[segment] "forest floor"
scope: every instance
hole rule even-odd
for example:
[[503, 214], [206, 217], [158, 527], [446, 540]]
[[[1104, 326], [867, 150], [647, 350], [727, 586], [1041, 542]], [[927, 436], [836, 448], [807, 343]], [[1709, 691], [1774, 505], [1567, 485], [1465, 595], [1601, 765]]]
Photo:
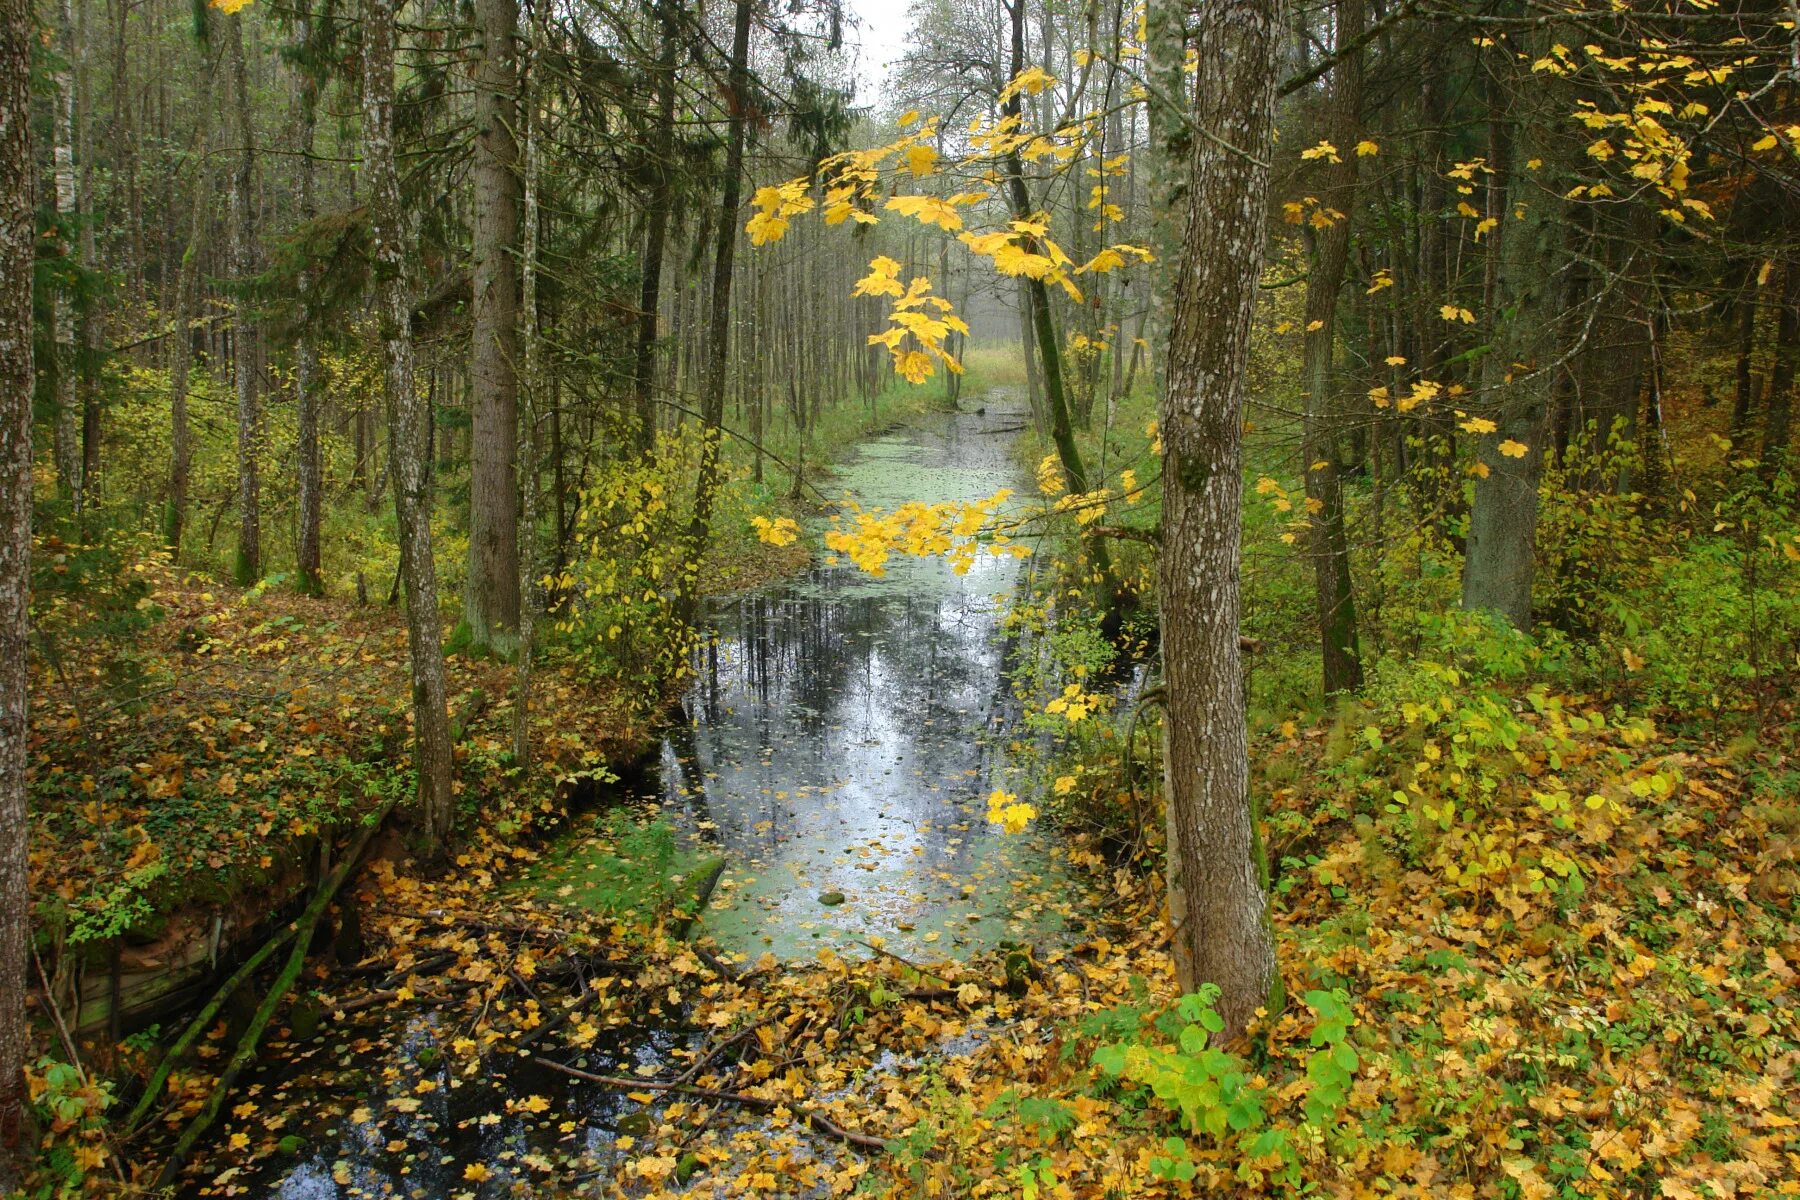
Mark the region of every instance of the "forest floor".
[[[411, 715], [406, 623], [396, 607], [302, 596], [275, 584], [240, 589], [187, 573], [151, 556], [127, 564], [129, 607], [159, 615], [115, 638], [69, 639], [34, 681], [31, 886], [58, 950], [101, 949], [123, 933], [122, 969], [128, 978], [154, 972], [210, 935], [203, 926], [217, 914], [227, 941], [248, 933], [306, 883], [320, 837], [358, 821], [408, 786]], [[462, 827], [469, 850], [518, 845], [562, 823], [577, 782], [633, 763], [651, 748], [661, 705], [585, 671], [567, 654], [543, 655], [533, 686], [532, 745], [538, 768], [522, 777], [511, 760], [515, 668], [507, 662], [452, 654], [446, 660]], [[804, 563], [805, 548], [728, 547], [707, 575], [719, 588], [741, 588]], [[75, 988], [86, 954], [64, 954], [63, 985]], [[88, 979], [90, 1004], [100, 980]]]
[[[1114, 899], [1083, 943], [1059, 950], [1003, 949], [966, 963], [903, 961], [881, 949], [804, 964], [730, 962], [680, 937], [689, 913], [676, 909], [637, 929], [494, 887], [517, 851], [493, 846], [436, 880], [378, 868], [361, 889], [379, 966], [318, 981], [328, 1031], [291, 1021], [271, 1050], [319, 1063], [309, 1084], [274, 1076], [246, 1088], [216, 1149], [189, 1176], [202, 1194], [255, 1194], [309, 1156], [356, 1195], [416, 1189], [463, 1199], [535, 1192], [608, 1195], [1180, 1196], [1215, 1187], [1232, 1194], [1499, 1197], [1653, 1195], [1680, 1198], [1800, 1194], [1800, 882], [1786, 748], [1765, 737], [1709, 747], [1588, 698], [1458, 676], [1437, 699], [1421, 694], [1268, 736], [1255, 747], [1267, 832], [1281, 868], [1273, 889], [1286, 1005], [1231, 1054], [1196, 1049], [1205, 1006], [1178, 1004], [1156, 877], [1116, 869], [1076, 838], [1070, 856], [1110, 882]], [[1461, 773], [1483, 797], [1470, 817], [1427, 832], [1395, 810], [1440, 805]], [[171, 1125], [205, 1096], [205, 1068], [172, 1084]], [[1406, 807], [1360, 783], [1405, 775], [1421, 793]], [[458, 1032], [421, 1047], [421, 1028]], [[1505, 737], [1478, 745], [1483, 722]]]
[[[878, 942], [811, 963], [743, 962], [689, 938], [694, 904], [676, 899], [630, 921], [505, 886], [565, 813], [558, 796], [516, 787], [507, 767], [509, 667], [451, 659], [461, 779], [487, 805], [478, 831], [439, 875], [381, 858], [356, 888], [366, 946], [350, 966], [315, 968], [272, 1029], [261, 1068], [233, 1091], [222, 1127], [181, 1176], [188, 1194], [259, 1195], [299, 1170], [330, 1179], [340, 1195], [632, 1195], [1184, 1196], [1189, 1194], [1495, 1197], [1800, 1195], [1800, 790], [1792, 677], [1763, 677], [1727, 712], [1700, 720], [1618, 690], [1581, 692], [1560, 667], [1460, 627], [1374, 678], [1362, 698], [1319, 716], [1273, 723], [1252, 740], [1253, 779], [1269, 853], [1284, 1004], [1239, 1048], [1205, 1049], [1206, 1005], [1177, 995], [1157, 874], [1073, 833], [1064, 857], [1103, 885], [1085, 940], [1064, 949], [1011, 946], [965, 962], [902, 961]], [[61, 895], [75, 933], [97, 944], [183, 887], [196, 899], [292, 860], [318, 830], [376, 805], [406, 740], [405, 638], [396, 614], [261, 589], [241, 593], [137, 566], [167, 617], [138, 638], [141, 706], [110, 708], [90, 700], [109, 666], [71, 661], [42, 682], [34, 885]], [[602, 766], [649, 740], [624, 698], [552, 664], [538, 685], [539, 751], [564, 774]], [[138, 1141], [120, 1148], [100, 1122], [67, 1131], [97, 1163], [116, 1153], [137, 1187], [153, 1179], [169, 1136], [203, 1105], [237, 1020], [221, 1020]], [[1089, 806], [1135, 806], [1117, 776], [1093, 771], [1077, 784]]]

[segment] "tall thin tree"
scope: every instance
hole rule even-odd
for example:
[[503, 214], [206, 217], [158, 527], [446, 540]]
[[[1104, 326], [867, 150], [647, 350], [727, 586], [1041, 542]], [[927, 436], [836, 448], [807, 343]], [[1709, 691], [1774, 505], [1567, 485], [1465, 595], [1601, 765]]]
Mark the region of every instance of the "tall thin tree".
[[[1556, 157], [1548, 136], [1556, 117], [1546, 102], [1545, 77], [1505, 75], [1491, 82], [1490, 217], [1497, 222], [1489, 235], [1488, 276], [1483, 314], [1489, 325], [1491, 348], [1480, 363], [1481, 400], [1497, 424], [1497, 435], [1476, 442], [1480, 469], [1474, 482], [1462, 584], [1464, 609], [1495, 612], [1520, 629], [1530, 627], [1535, 567], [1538, 494], [1553, 386], [1560, 274], [1553, 268], [1564, 248], [1560, 192], [1550, 182]], [[1548, 52], [1553, 39], [1546, 30], [1534, 29], [1506, 57], [1522, 50], [1530, 61]]]
[[[237, 411], [237, 477], [238, 535], [233, 577], [244, 586], [257, 582], [262, 573], [260, 483], [258, 464], [261, 434], [261, 420], [256, 331], [247, 295], [236, 298], [232, 328], [232, 352]], [[241, 10], [226, 17], [226, 58], [232, 97], [231, 110], [233, 135], [236, 141], [228, 194], [232, 277], [240, 287], [247, 285], [255, 269], [255, 198], [252, 193], [255, 156], [243, 32], [246, 16]]]
[[212, 26], [209, 6], [200, 6], [196, 15], [196, 34], [199, 59], [199, 101], [195, 113], [188, 235], [177, 272], [171, 331], [171, 451], [168, 490], [163, 522], [163, 541], [173, 557], [179, 557], [186, 522], [192, 464], [192, 440], [188, 411], [192, 357], [193, 319], [198, 302], [201, 259], [204, 253], [210, 195], [208, 162], [216, 65], [210, 34]]
[[1337, 162], [1326, 161], [1320, 182], [1322, 206], [1336, 218], [1315, 236], [1306, 290], [1302, 377], [1306, 391], [1302, 443], [1304, 482], [1309, 514], [1308, 549], [1315, 576], [1315, 608], [1322, 653], [1324, 695], [1359, 689], [1362, 672], [1342, 483], [1339, 474], [1339, 408], [1334, 360], [1338, 302], [1348, 262], [1357, 175], [1356, 143], [1361, 125], [1362, 64], [1358, 43], [1364, 28], [1364, 0], [1336, 0], [1336, 42], [1340, 55], [1333, 70], [1323, 130], [1338, 150]]
[[677, 74], [680, 45], [680, 12], [677, 0], [655, 0], [660, 40], [656, 65], [657, 111], [649, 148], [651, 188], [643, 215], [646, 227], [641, 277], [637, 336], [633, 368], [634, 397], [637, 405], [635, 440], [639, 453], [649, 453], [656, 437], [655, 358], [663, 268], [673, 190], [673, 167]]
[[395, 0], [362, 0], [364, 163], [373, 254], [373, 270], [389, 420], [389, 459], [400, 543], [401, 574], [406, 590], [414, 714], [414, 761], [421, 826], [428, 852], [440, 853], [454, 825], [454, 800], [446, 683], [430, 522], [429, 412], [415, 384], [410, 275], [411, 237], [397, 172], [394, 139]]
[[[296, 545], [296, 575], [298, 589], [307, 595], [323, 594], [321, 531], [322, 511], [322, 473], [319, 423], [321, 403], [316, 322], [319, 315], [314, 312], [315, 270], [309, 263], [301, 272], [298, 282], [300, 325], [295, 349], [294, 382], [298, 412], [296, 455], [298, 459], [298, 515]], [[314, 147], [317, 107], [317, 81], [305, 67], [299, 100], [301, 111], [298, 200], [300, 220], [306, 222], [316, 218]], [[302, 17], [299, 40], [304, 48], [310, 37], [310, 17]]]
[[721, 471], [720, 461], [730, 344], [732, 280], [740, 221], [746, 116], [749, 101], [749, 41], [753, 0], [735, 0], [733, 37], [727, 76], [727, 153], [719, 207], [708, 331], [708, 355], [702, 389], [701, 452], [693, 511], [687, 535], [686, 560], [680, 586], [680, 607], [684, 615], [691, 615], [696, 602], [701, 561], [705, 553]]
[[32, 0], [0, 0], [0, 1194], [12, 1194], [19, 1185], [30, 1149], [25, 1133], [25, 1066], [29, 1049], [26, 966], [30, 935], [29, 834], [26, 794], [28, 710], [27, 654], [32, 502], [32, 448], [31, 405], [34, 386], [32, 295], [34, 236], [33, 159], [30, 146], [30, 68], [35, 29]]
[[470, 534], [462, 629], [470, 651], [509, 654], [515, 649], [519, 615], [518, 496], [517, 490], [518, 310], [517, 278], [519, 182], [515, 129], [517, 109], [517, 0], [476, 0], [475, 11], [483, 42], [475, 79], [476, 131], [473, 159], [471, 409]]

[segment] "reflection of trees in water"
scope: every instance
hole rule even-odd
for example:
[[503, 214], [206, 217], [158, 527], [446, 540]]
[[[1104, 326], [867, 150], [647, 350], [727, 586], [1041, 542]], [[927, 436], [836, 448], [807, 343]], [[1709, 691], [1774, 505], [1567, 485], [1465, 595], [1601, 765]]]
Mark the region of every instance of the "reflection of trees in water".
[[[943, 564], [899, 563], [892, 577], [877, 586], [848, 569], [819, 569], [788, 587], [720, 602], [712, 612], [714, 635], [696, 655], [696, 681], [687, 699], [691, 723], [670, 735], [670, 754], [693, 815], [716, 822], [723, 842], [753, 853], [824, 817], [822, 799], [799, 789], [833, 788], [834, 806], [853, 803], [924, 817], [946, 817], [945, 807], [981, 788], [991, 752], [979, 733], [1010, 721], [1017, 713], [1003, 667], [1011, 641], [996, 643], [997, 612], [990, 596], [1012, 582], [1017, 566], [1009, 560], [981, 562], [966, 578], [952, 580]], [[926, 438], [915, 466], [1006, 469], [1003, 440], [966, 434], [967, 417], [948, 424], [945, 436]]]

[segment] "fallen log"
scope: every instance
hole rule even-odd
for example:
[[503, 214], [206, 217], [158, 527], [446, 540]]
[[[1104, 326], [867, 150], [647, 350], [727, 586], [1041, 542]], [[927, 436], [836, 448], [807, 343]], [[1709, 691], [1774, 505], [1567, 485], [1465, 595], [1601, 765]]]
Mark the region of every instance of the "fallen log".
[[243, 983], [279, 948], [295, 935], [296, 926], [290, 923], [282, 928], [222, 983], [208, 1002], [189, 1023], [175, 1043], [165, 1052], [137, 1104], [123, 1123], [122, 1136], [129, 1139], [157, 1101], [174, 1067], [210, 1025], [219, 1011]]
[[395, 802], [390, 800], [369, 820], [333, 871], [321, 882], [314, 897], [293, 927], [294, 944], [282, 969], [256, 1011], [203, 1107], [186, 1126], [158, 1175], [155, 1187], [159, 1190], [168, 1186], [197, 1142], [215, 1122], [234, 1081], [254, 1059], [261, 1036], [282, 1001], [302, 972], [313, 932], [330, 903], [360, 862], [361, 857]]

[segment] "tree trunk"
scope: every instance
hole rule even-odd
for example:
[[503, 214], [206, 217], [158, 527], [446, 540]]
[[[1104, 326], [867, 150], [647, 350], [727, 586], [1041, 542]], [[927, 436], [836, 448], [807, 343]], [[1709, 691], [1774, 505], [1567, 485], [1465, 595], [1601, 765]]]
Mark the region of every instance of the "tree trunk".
[[1732, 440], [1740, 442], [1748, 428], [1754, 397], [1755, 376], [1753, 371], [1758, 309], [1757, 264], [1752, 260], [1745, 266], [1743, 283], [1737, 298], [1737, 324], [1738, 342], [1734, 384], [1734, 398], [1730, 429]]
[[[1263, 254], [1280, 29], [1279, 0], [1222, 0], [1202, 7], [1194, 24], [1199, 74], [1191, 86], [1183, 79], [1185, 2], [1152, 0], [1148, 8], [1154, 225], [1159, 256], [1158, 323], [1168, 337], [1161, 407], [1165, 492], [1159, 579], [1167, 701], [1165, 769], [1169, 903], [1176, 972], [1184, 991], [1215, 983], [1224, 1043], [1240, 1041], [1259, 1007], [1272, 1004], [1277, 976], [1261, 848], [1249, 797], [1246, 713], [1240, 654], [1240, 545], [1242, 494], [1242, 414], [1250, 332]], [[1187, 117], [1210, 137], [1191, 137]]]
[[31, 46], [36, 32], [31, 0], [0, 0], [0, 1194], [14, 1194], [31, 1151], [24, 1124], [26, 1093], [23, 1071], [30, 1048], [26, 970], [31, 921], [26, 793], [28, 711], [27, 657], [32, 499], [31, 401], [34, 387], [32, 287], [34, 248], [33, 160], [29, 140]]
[[1771, 480], [1787, 463], [1791, 430], [1791, 414], [1797, 366], [1800, 366], [1800, 255], [1788, 255], [1782, 266], [1782, 292], [1780, 297], [1774, 361], [1769, 380], [1763, 445], [1760, 457], [1759, 473], [1764, 480]]
[[[1554, 380], [1557, 274], [1552, 268], [1562, 247], [1556, 187], [1537, 178], [1549, 168], [1549, 151], [1538, 143], [1554, 118], [1542, 110], [1544, 85], [1534, 77], [1505, 95], [1504, 111], [1497, 100], [1495, 125], [1503, 144], [1493, 157], [1496, 227], [1489, 233], [1492, 286], [1484, 317], [1490, 324], [1491, 351], [1481, 360], [1481, 400], [1498, 425], [1497, 433], [1476, 437], [1476, 459], [1486, 470], [1475, 478], [1462, 583], [1462, 607], [1472, 611], [1494, 611], [1520, 629], [1530, 628], [1539, 484]], [[1540, 30], [1530, 39], [1548, 45]], [[1547, 165], [1528, 170], [1534, 159]]]
[[80, 322], [81, 357], [76, 370], [75, 397], [81, 424], [79, 480], [82, 506], [90, 504], [98, 497], [100, 485], [101, 417], [97, 376], [106, 345], [104, 317], [106, 313], [98, 287], [99, 261], [96, 241], [92, 93], [87, 5], [76, 8], [75, 37], [75, 147], [79, 174], [77, 191], [83, 219], [78, 237], [80, 267], [90, 294]]
[[545, 605], [539, 581], [542, 575], [539, 551], [541, 437], [540, 433], [541, 385], [538, 326], [538, 255], [540, 216], [538, 192], [540, 131], [539, 60], [543, 16], [541, 5], [534, 7], [524, 68], [523, 148], [523, 226], [521, 238], [521, 338], [523, 349], [522, 413], [525, 435], [523, 442], [521, 557], [519, 644], [513, 728], [513, 760], [520, 771], [530, 771], [530, 718], [537, 621]]
[[730, 305], [735, 252], [739, 229], [745, 133], [745, 107], [748, 102], [748, 58], [751, 0], [735, 0], [733, 41], [729, 66], [726, 102], [728, 106], [727, 153], [717, 229], [711, 300], [709, 345], [702, 395], [701, 451], [694, 508], [688, 532], [686, 560], [680, 584], [680, 608], [684, 618], [691, 618], [695, 608], [701, 563], [706, 548], [718, 483], [730, 335]]
[[[77, 415], [75, 322], [73, 300], [67, 287], [56, 285], [52, 302], [53, 372], [55, 407], [53, 430], [53, 452], [59, 491], [78, 513], [82, 506], [80, 469], [81, 465]], [[74, 232], [80, 213], [74, 157], [75, 90], [71, 65], [79, 49], [74, 43], [73, 12], [70, 0], [61, 0], [60, 12], [62, 64], [55, 74], [56, 93], [53, 105], [53, 139], [52, 157], [59, 254], [72, 253]]]
[[[203, 253], [209, 195], [207, 161], [210, 144], [211, 100], [214, 88], [215, 66], [207, 36], [200, 40], [200, 103], [197, 109], [189, 232], [186, 247], [179, 266], [173, 307], [171, 371], [171, 459], [168, 496], [163, 521], [163, 539], [173, 558], [179, 559], [187, 512], [192, 452], [187, 406], [192, 355], [192, 324], [198, 297], [199, 263]], [[201, 7], [197, 20], [210, 24], [209, 8]]]
[[[1065, 383], [1060, 343], [1052, 316], [1048, 291], [1042, 279], [1025, 277], [1022, 282], [1027, 303], [1024, 318], [1030, 320], [1036, 345], [1051, 437], [1072, 492], [1085, 494], [1096, 481], [1091, 482], [1074, 434]], [[1005, 154], [1007, 194], [1013, 218], [1020, 223], [1030, 220], [1033, 213], [1019, 152], [1015, 147]], [[1104, 539], [1083, 539], [1082, 550], [1090, 557], [1110, 605], [1118, 606], [1122, 594]], [[1006, 0], [1011, 24], [1011, 78], [1016, 78], [1024, 69], [1026, 0]], [[1022, 102], [1017, 90], [1002, 106], [1002, 116], [1022, 120]], [[1026, 250], [1037, 251], [1035, 240], [1027, 239]]]
[[[1321, 132], [1338, 147], [1342, 162], [1325, 164], [1320, 183], [1322, 205], [1343, 215], [1317, 234], [1306, 290], [1302, 377], [1306, 393], [1302, 440], [1305, 490], [1309, 515], [1308, 549], [1315, 575], [1316, 614], [1323, 660], [1323, 693], [1327, 696], [1358, 689], [1363, 681], [1339, 461], [1338, 408], [1334, 358], [1336, 311], [1348, 259], [1357, 180], [1357, 157], [1353, 151], [1361, 125], [1362, 62], [1359, 50], [1348, 54], [1333, 67], [1328, 113]], [[1337, 0], [1337, 47], [1354, 44], [1364, 27], [1364, 0]]]
[[[237, 493], [239, 522], [234, 578], [242, 586], [249, 586], [261, 578], [260, 485], [257, 457], [260, 439], [260, 408], [257, 381], [256, 334], [247, 310], [248, 298], [238, 297], [233, 308], [232, 343], [237, 411]], [[232, 277], [241, 285], [249, 280], [254, 272], [254, 198], [251, 193], [254, 159], [243, 36], [244, 15], [240, 12], [226, 17], [226, 52], [231, 82], [233, 127], [237, 154], [229, 190]]]
[[650, 148], [653, 183], [645, 214], [646, 229], [633, 374], [637, 414], [635, 444], [639, 454], [648, 454], [654, 446], [657, 425], [654, 390], [659, 307], [669, 213], [672, 200], [676, 74], [680, 29], [676, 0], [657, 0], [656, 9], [661, 38], [657, 66], [657, 122]]
[[405, 582], [414, 708], [414, 763], [421, 825], [428, 852], [440, 855], [454, 823], [452, 757], [430, 522], [428, 415], [415, 387], [409, 278], [410, 239], [396, 170], [393, 126], [395, 33], [392, 0], [363, 0], [363, 129], [377, 314], [383, 350], [386, 399], [389, 411], [389, 470], [392, 477], [400, 545], [401, 577]]
[[518, 0], [476, 0], [476, 14], [484, 44], [476, 80], [476, 135], [473, 166], [471, 413], [470, 540], [463, 620], [469, 650], [509, 655], [515, 650], [519, 612], [518, 496], [515, 466], [517, 455], [517, 275], [519, 182], [515, 135], [517, 79], [516, 52]]
[[[304, 270], [298, 283], [302, 323], [295, 355], [295, 386], [298, 410], [297, 450], [299, 491], [296, 572], [299, 591], [309, 595], [320, 595], [324, 591], [321, 557], [322, 478], [319, 433], [318, 355], [311, 295], [316, 283], [311, 267]], [[313, 152], [317, 100], [309, 80], [303, 100], [299, 190], [300, 220], [305, 223], [316, 217]], [[302, 32], [302, 45], [308, 39]], [[310, 22], [301, 23], [304, 31]]]

